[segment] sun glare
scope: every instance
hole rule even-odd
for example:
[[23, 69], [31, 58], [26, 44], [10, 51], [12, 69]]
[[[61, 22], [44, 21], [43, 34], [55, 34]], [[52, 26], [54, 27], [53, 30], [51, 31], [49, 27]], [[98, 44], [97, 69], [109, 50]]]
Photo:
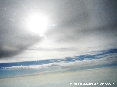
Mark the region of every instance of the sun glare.
[[48, 21], [46, 16], [44, 15], [42, 15], [34, 13], [35, 14], [30, 15], [27, 19], [27, 25], [26, 25], [28, 29], [31, 33], [42, 35], [43, 35], [46, 30], [48, 26]]

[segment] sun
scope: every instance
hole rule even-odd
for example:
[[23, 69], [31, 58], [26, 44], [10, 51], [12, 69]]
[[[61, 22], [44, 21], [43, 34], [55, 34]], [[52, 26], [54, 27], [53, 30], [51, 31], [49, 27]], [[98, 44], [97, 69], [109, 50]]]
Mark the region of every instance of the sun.
[[32, 13], [34, 14], [29, 15], [27, 19], [27, 24], [26, 25], [28, 30], [32, 33], [36, 34], [43, 35], [46, 30], [47, 30], [48, 26], [48, 18], [44, 15], [36, 13]]

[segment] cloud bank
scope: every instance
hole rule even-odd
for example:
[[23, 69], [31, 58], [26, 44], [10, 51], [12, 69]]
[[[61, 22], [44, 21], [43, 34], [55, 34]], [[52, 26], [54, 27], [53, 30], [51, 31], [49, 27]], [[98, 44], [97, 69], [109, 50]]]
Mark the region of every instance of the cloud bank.
[[[117, 49], [111, 49], [109, 50], [105, 50], [95, 53], [83, 55], [72, 57], [67, 57], [64, 59], [54, 59], [46, 60], [34, 61], [26, 62], [10, 63], [11, 64], [3, 63], [1, 65], [1, 69], [4, 70], [33, 70], [31, 69], [43, 72], [44, 71], [60, 71], [69, 70], [67, 71], [80, 70], [85, 69], [96, 68], [100, 67], [113, 66], [117, 65]], [[5, 65], [7, 66], [4, 66]]]
[[[66, 1], [68, 0], [61, 1], [57, 0], [57, 1], [52, 0], [50, 1], [30, 1], [24, 0], [26, 1], [17, 1], [13, 0], [15, 1], [0, 1], [0, 33], [0, 61], [5, 62], [15, 62], [26, 61], [39, 60], [55, 58], [64, 58], [69, 56], [72, 57], [76, 55], [80, 55], [86, 53], [94, 51], [110, 49], [115, 48], [117, 48], [117, 44], [116, 46], [117, 40], [117, 25], [116, 27], [117, 19], [117, 10], [116, 12], [117, 6], [117, 2], [114, 0], [110, 2], [109, 0], [99, 0], [93, 1], [95, 0], [90, 0]], [[26, 26], [26, 21], [27, 16], [35, 12], [42, 13], [47, 15], [50, 20], [50, 25], [47, 31], [45, 32], [44, 37], [40, 37], [40, 36], [28, 31], [25, 26]], [[52, 26], [55, 25], [57, 26]]]

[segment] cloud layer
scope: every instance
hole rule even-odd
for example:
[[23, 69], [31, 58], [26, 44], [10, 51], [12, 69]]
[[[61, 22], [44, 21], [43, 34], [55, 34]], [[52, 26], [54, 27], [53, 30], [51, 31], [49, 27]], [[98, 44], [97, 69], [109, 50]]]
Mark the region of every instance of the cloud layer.
[[0, 64], [1, 65], [1, 69], [4, 70], [33, 70], [31, 69], [38, 70], [35, 72], [39, 71], [37, 72], [42, 71], [40, 72], [47, 71], [59, 71], [70, 70], [70, 71], [74, 70], [78, 70], [85, 69], [94, 68], [108, 66], [112, 66], [117, 65], [117, 49], [112, 49], [108, 50], [104, 50], [97, 53], [95, 53], [83, 55], [72, 57], [67, 57], [64, 59], [54, 59], [46, 60], [34, 61], [26, 62], [10, 63], [4, 63]]
[[[104, 1], [100, 0], [96, 0], [96, 1], [91, 0], [67, 1], [68, 0], [61, 1], [57, 0], [57, 1], [52, 0], [50, 1], [41, 1], [43, 0], [37, 1], [17, 1], [13, 0], [15, 1], [0, 1], [0, 54], [0, 61], [3, 62], [11, 62], [39, 60], [55, 58], [59, 58], [72, 57], [76, 55], [80, 55], [86, 53], [94, 51], [103, 50], [109, 49], [117, 47], [116, 42], [117, 44], [117, 31], [116, 27], [117, 19], [116, 15], [117, 13], [116, 9], [117, 7], [117, 2], [114, 0], [111, 2], [108, 0]], [[28, 31], [29, 30], [25, 27], [26, 25], [27, 16], [33, 13], [37, 12], [41, 14], [46, 14], [50, 20], [50, 25], [43, 37], [40, 37], [40, 36]]]

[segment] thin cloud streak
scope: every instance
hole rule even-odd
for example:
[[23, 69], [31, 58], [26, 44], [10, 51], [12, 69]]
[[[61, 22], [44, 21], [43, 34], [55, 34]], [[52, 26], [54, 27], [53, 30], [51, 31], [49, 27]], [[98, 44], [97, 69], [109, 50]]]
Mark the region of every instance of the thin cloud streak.
[[88, 54], [84, 55], [76, 56], [72, 58], [73, 57], [67, 57], [64, 59], [52, 59], [48, 60], [34, 61], [27, 62], [25, 63], [26, 62], [13, 63], [9, 64], [12, 66], [7, 66], [7, 62], [6, 65], [4, 62], [3, 65], [5, 64], [6, 66], [7, 67], [2, 67], [2, 66], [1, 64], [1, 69], [12, 69], [10, 70], [15, 69], [38, 69], [36, 70], [40, 69], [38, 70], [44, 69], [46, 72], [46, 68], [47, 70], [51, 70], [55, 69], [53, 70], [60, 69], [60, 70], [63, 69], [73, 70], [77, 69], [75, 70], [81, 69], [93, 67], [106, 66], [111, 65], [109, 66], [113, 65], [117, 65], [117, 49], [112, 49], [108, 50], [105, 50], [100, 52], [96, 54]]

